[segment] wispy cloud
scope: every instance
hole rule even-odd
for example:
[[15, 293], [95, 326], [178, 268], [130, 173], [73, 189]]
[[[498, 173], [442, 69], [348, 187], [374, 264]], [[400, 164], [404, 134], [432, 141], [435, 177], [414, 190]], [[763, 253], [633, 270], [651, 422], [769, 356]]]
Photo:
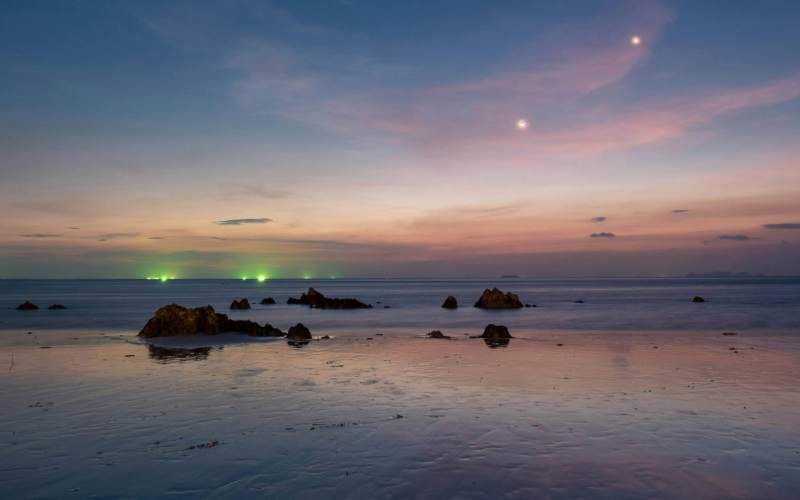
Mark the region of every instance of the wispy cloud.
[[779, 223], [777, 224], [766, 224], [761, 227], [768, 229], [800, 229], [800, 223]]
[[159, 237], [151, 237], [147, 239], [154, 240], [161, 240], [165, 238]]
[[210, 237], [213, 239], [223, 241], [227, 241], [227, 239], [226, 238], [216, 237]]
[[616, 235], [612, 233], [608, 232], [602, 232], [600, 233], [593, 233], [589, 236], [592, 238], [612, 238], [616, 237]]
[[672, 210], [671, 213], [683, 213], [688, 212], [691, 210], [682, 209], [678, 209], [676, 210]]
[[758, 238], [752, 238], [746, 235], [721, 235], [716, 238], [719, 240], [743, 241], [745, 241], [754, 240]]
[[606, 220], [606, 217], [599, 216], [601, 217], [595, 217], [591, 219], [590, 218], [590, 222], [602, 222]]
[[104, 240], [124, 238], [135, 238], [141, 235], [137, 232], [135, 233], [112, 233], [102, 234], [98, 236]]
[[235, 219], [219, 221], [214, 222], [214, 224], [224, 226], [236, 226], [248, 224], [264, 224], [269, 223], [274, 221], [268, 218], [247, 218], [245, 219]]
[[78, 230], [81, 228], [75, 227], [68, 227], [68, 229], [73, 230]]
[[21, 237], [32, 238], [57, 238], [62, 237], [62, 235], [54, 234], [49, 234], [36, 233], [32, 234], [26, 234], [20, 235]]

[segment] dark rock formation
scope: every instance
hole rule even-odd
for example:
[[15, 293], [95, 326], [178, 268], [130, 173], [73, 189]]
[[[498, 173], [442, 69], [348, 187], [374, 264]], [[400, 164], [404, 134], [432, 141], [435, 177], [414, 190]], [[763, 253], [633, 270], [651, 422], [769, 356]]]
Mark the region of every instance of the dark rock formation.
[[260, 304], [265, 305], [275, 304], [276, 303], [274, 299], [270, 297], [268, 298], [264, 298], [260, 303]]
[[247, 320], [228, 320], [228, 331], [259, 337], [273, 337], [284, 336], [284, 333], [280, 330], [267, 323], [262, 328], [258, 323]]
[[738, 334], [735, 332], [724, 332], [723, 335], [726, 336], [735, 336]]
[[287, 304], [299, 304], [308, 305], [313, 308], [324, 309], [343, 309], [366, 308], [372, 308], [372, 305], [365, 304], [355, 299], [349, 298], [342, 299], [334, 298], [326, 298], [324, 295], [310, 287], [307, 293], [303, 293], [300, 299], [289, 298]]
[[574, 302], [577, 303], [581, 303], [581, 304], [585, 302], [582, 300], [578, 300]]
[[444, 335], [441, 331], [435, 330], [437, 331], [431, 331], [428, 335], [429, 338], [442, 339], [451, 339], [451, 337], [449, 336]]
[[38, 309], [38, 307], [27, 300], [26, 302], [16, 307], [16, 310], [34, 310]]
[[250, 309], [251, 307], [249, 303], [248, 299], [244, 298], [240, 301], [234, 300], [231, 304], [230, 309], [233, 310], [241, 310]]
[[313, 339], [311, 335], [310, 330], [301, 323], [297, 323], [299, 324], [289, 328], [287, 335], [288, 338], [295, 340], [308, 340]]
[[55, 310], [66, 309], [66, 307], [60, 304], [53, 304], [47, 309]]
[[474, 307], [492, 309], [517, 308], [523, 307], [517, 295], [510, 292], [505, 294], [495, 287], [492, 291], [486, 289], [479, 300], [475, 303]]
[[294, 341], [296, 340], [288, 340], [287, 343], [289, 346], [297, 348], [301, 348], [309, 344], [311, 342], [307, 340]]
[[483, 334], [480, 338], [503, 339], [509, 339], [513, 338], [510, 334], [506, 326], [500, 325], [489, 324], [485, 329]]
[[138, 335], [145, 338], [165, 337], [198, 334], [215, 335], [231, 331], [256, 336], [283, 336], [283, 332], [267, 324], [263, 327], [254, 322], [246, 320], [229, 320], [226, 314], [216, 313], [211, 305], [192, 309], [173, 304], [160, 308], [148, 322]]
[[448, 296], [443, 305], [441, 306], [444, 308], [456, 308], [458, 307], [457, 300], [452, 296]]
[[705, 301], [702, 297], [696, 296], [695, 296], [692, 301], [692, 302], [699, 303], [705, 302]]

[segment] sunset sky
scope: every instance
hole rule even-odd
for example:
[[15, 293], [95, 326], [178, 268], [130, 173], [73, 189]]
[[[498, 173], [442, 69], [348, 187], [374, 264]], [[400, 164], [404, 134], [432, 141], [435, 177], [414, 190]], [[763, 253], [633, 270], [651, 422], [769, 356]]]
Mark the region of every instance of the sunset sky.
[[119, 1], [73, 2], [5, 0], [0, 7], [0, 277], [13, 278], [269, 277], [491, 277], [509, 273], [532, 277], [681, 276], [690, 272], [726, 271], [800, 276], [800, 3], [796, 1], [376, 1]]

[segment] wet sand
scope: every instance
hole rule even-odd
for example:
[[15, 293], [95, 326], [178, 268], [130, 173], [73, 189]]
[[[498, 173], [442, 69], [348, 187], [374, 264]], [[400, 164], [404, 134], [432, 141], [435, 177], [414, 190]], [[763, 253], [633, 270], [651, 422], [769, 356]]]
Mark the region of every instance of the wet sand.
[[5, 498], [263, 497], [324, 498], [634, 498], [798, 498], [800, 490], [800, 338], [790, 335], [698, 333], [517, 332], [507, 346], [494, 347], [450, 330], [451, 341], [396, 334], [329, 332], [334, 338], [291, 348], [284, 339], [252, 339], [236, 336], [167, 339], [153, 348], [129, 333], [7, 332], [3, 332], [0, 416], [0, 490]]

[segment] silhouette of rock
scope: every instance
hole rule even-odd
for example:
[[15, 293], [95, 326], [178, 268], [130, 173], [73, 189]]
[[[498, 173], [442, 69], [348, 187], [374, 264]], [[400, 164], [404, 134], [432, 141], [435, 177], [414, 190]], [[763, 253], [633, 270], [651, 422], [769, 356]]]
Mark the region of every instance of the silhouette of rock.
[[28, 301], [26, 301], [26, 302], [16, 307], [16, 310], [37, 310], [38, 306], [35, 305]]
[[480, 338], [492, 338], [509, 339], [513, 338], [510, 334], [506, 326], [500, 325], [489, 324], [485, 329], [483, 334]]
[[578, 300], [574, 302], [577, 303], [581, 303], [581, 304], [585, 302], [582, 300]]
[[301, 295], [300, 299], [290, 298], [286, 304], [297, 304], [308, 305], [313, 308], [324, 309], [343, 309], [366, 308], [372, 308], [372, 305], [365, 304], [355, 299], [349, 298], [342, 299], [334, 298], [327, 298], [321, 293], [310, 287], [308, 292]]
[[458, 307], [457, 300], [452, 296], [448, 296], [443, 305], [441, 306], [444, 308], [456, 308]]
[[248, 299], [244, 298], [240, 301], [234, 300], [231, 304], [230, 309], [233, 310], [241, 310], [250, 309], [251, 307], [249, 303]]
[[431, 331], [428, 335], [429, 338], [442, 339], [451, 339], [451, 337], [449, 336], [444, 335], [441, 331], [435, 330], [437, 331]]
[[265, 305], [274, 304], [276, 303], [274, 299], [270, 297], [271, 298], [265, 298], [259, 303]]
[[288, 338], [295, 340], [308, 340], [312, 339], [310, 330], [301, 323], [294, 326], [289, 328], [287, 335]]
[[192, 309], [183, 307], [172, 303], [159, 309], [140, 332], [138, 336], [146, 338], [166, 337], [197, 334], [216, 335], [230, 331], [255, 336], [283, 336], [284, 333], [268, 324], [262, 327], [257, 323], [247, 320], [229, 320], [226, 314], [216, 313], [211, 305]]
[[505, 294], [495, 287], [493, 290], [486, 289], [479, 300], [475, 303], [474, 307], [492, 309], [517, 308], [523, 307], [517, 295], [510, 292]]
[[258, 323], [247, 320], [228, 320], [228, 331], [230, 331], [257, 337], [281, 337], [285, 334], [280, 330], [267, 323], [262, 328]]
[[191, 309], [180, 306], [176, 304], [170, 304], [159, 309], [140, 332], [138, 336], [146, 338], [162, 337], [197, 334], [215, 335], [228, 331], [228, 319], [226, 315], [215, 312], [212, 306], [208, 306]]
[[696, 296], [695, 296], [692, 301], [693, 302], [697, 303], [706, 302], [702, 297]]
[[48, 309], [53, 310], [57, 310], [66, 309], [66, 307], [60, 304], [54, 304], [49, 307], [48, 308]]

